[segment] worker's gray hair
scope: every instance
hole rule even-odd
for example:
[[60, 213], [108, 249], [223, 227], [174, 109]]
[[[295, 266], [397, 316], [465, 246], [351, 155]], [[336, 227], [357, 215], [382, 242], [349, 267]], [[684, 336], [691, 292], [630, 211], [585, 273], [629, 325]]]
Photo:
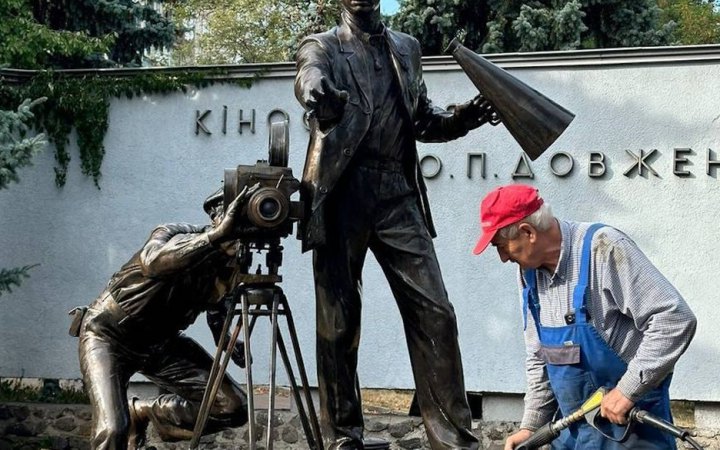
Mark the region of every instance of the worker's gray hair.
[[519, 233], [519, 225], [523, 223], [528, 223], [540, 231], [545, 231], [551, 227], [555, 219], [550, 206], [547, 202], [544, 202], [538, 210], [525, 218], [513, 224], [504, 227], [498, 230], [498, 235], [504, 239], [513, 239], [517, 237]]

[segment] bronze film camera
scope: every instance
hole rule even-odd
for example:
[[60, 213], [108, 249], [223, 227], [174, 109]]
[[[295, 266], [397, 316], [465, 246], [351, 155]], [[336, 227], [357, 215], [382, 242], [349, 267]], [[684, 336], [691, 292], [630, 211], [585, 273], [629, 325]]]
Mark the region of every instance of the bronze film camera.
[[293, 223], [301, 219], [303, 207], [300, 201], [291, 200], [292, 195], [299, 191], [300, 181], [294, 177], [288, 165], [288, 144], [286, 122], [278, 122], [270, 124], [269, 161], [259, 161], [254, 165], [239, 165], [235, 168], [225, 170], [224, 175], [223, 202], [226, 208], [245, 187], [260, 186], [249, 197], [238, 217], [236, 228], [237, 235], [247, 241], [263, 243], [286, 237], [292, 232]]
[[[252, 165], [241, 165], [224, 171], [223, 203], [225, 209], [246, 188], [258, 187], [249, 195], [236, 217], [235, 233], [238, 240], [235, 258], [237, 271], [233, 277], [235, 285], [223, 300], [227, 313], [198, 415], [189, 449], [198, 449], [201, 436], [210, 416], [211, 409], [231, 357], [233, 347], [242, 329], [244, 336], [246, 392], [253, 393], [251, 343], [251, 334], [258, 317], [269, 317], [271, 324], [271, 355], [267, 434], [267, 448], [272, 448], [275, 388], [276, 350], [279, 349], [291, 386], [301, 423], [310, 449], [322, 449], [322, 438], [292, 317], [287, 299], [278, 283], [283, 279], [278, 273], [283, 261], [281, 240], [292, 232], [293, 223], [301, 219], [303, 202], [290, 199], [301, 187], [288, 165], [288, 122], [286, 121], [270, 123], [269, 159]], [[248, 395], [248, 441], [252, 450], [260, 439], [257, 434], [253, 394]], [[279, 329], [278, 316], [286, 317], [287, 333], [284, 338]], [[261, 262], [253, 269], [253, 257], [261, 254], [265, 255], [264, 268]], [[291, 356], [295, 359], [296, 372], [291, 363]], [[286, 347], [283, 339], [289, 339], [290, 348]], [[295, 373], [299, 373], [301, 384], [295, 379]], [[234, 320], [234, 331], [230, 332]]]

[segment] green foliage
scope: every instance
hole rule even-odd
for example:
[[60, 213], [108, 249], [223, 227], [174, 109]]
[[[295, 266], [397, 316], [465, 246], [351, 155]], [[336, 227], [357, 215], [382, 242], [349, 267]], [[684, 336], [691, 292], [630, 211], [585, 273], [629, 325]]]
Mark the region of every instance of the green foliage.
[[[543, 8], [536, 8], [526, 5], [521, 6], [519, 16], [511, 23], [518, 47], [517, 50], [522, 52], [537, 51], [549, 49], [557, 49], [562, 50], [580, 48], [581, 34], [589, 29], [581, 21], [587, 15], [582, 11], [579, 1], [574, 0], [565, 4], [561, 9]], [[486, 51], [492, 48], [493, 44], [488, 43]]]
[[296, 1], [223, 0], [188, 0], [175, 6], [172, 15], [188, 29], [187, 38], [174, 49], [173, 56], [174, 62], [183, 65], [200, 64], [252, 63], [290, 60], [287, 43], [289, 36], [297, 33], [302, 12]]
[[338, 24], [342, 10], [340, 0], [302, 0], [301, 4], [304, 12], [304, 16], [302, 26], [302, 31], [298, 36], [300, 39], [310, 34], [317, 33], [325, 31]]
[[178, 32], [173, 22], [155, 8], [162, 1], [110, 0], [0, 0], [0, 63], [14, 68], [33, 69], [48, 69], [125, 66], [138, 66], [142, 64], [144, 54], [151, 49], [170, 49]]
[[225, 64], [291, 61], [300, 38], [308, 34], [326, 30], [335, 24], [340, 12], [338, 0], [299, 1], [294, 0], [186, 0], [175, 4], [170, 9], [173, 18], [184, 26], [187, 31], [175, 48], [172, 55], [173, 64], [183, 65], [200, 64]]
[[661, 22], [661, 12], [656, 0], [538, 0], [532, 1], [510, 0], [401, 0], [400, 10], [392, 19], [391, 26], [416, 36], [420, 41], [425, 55], [441, 54], [446, 44], [459, 33], [467, 34], [463, 43], [472, 50], [485, 53], [502, 52], [555, 50], [663, 45], [669, 43], [675, 24], [671, 21]]
[[411, 34], [420, 40], [424, 55], [438, 55], [442, 54], [452, 38], [459, 33], [464, 33], [463, 43], [470, 49], [479, 49], [485, 37], [489, 33], [488, 26], [489, 15], [491, 10], [486, 0], [401, 0], [398, 12], [390, 18], [390, 24], [392, 28]]
[[46, 100], [45, 98], [40, 98], [31, 102], [30, 99], [24, 99], [16, 111], [0, 109], [0, 189], [6, 189], [10, 183], [19, 181], [17, 170], [22, 167], [30, 165], [32, 157], [43, 148], [46, 142], [44, 134], [39, 134], [30, 138], [24, 137], [29, 129], [27, 123], [35, 117], [30, 109]]
[[162, 1], [112, 0], [25, 0], [30, 5], [34, 19], [53, 30], [85, 34], [92, 37], [110, 41], [111, 45], [105, 52], [88, 52], [82, 60], [58, 58], [53, 68], [131, 66], [142, 65], [144, 52], [151, 49], [166, 49], [171, 47], [178, 31], [173, 22], [161, 12]]
[[659, 0], [658, 4], [663, 9], [663, 20], [675, 21], [678, 25], [673, 34], [672, 40], [677, 44], [687, 45], [710, 44], [720, 43], [720, 12], [717, 8], [719, 2], [710, 2], [702, 0]]
[[13, 402], [52, 403], [65, 404], [89, 404], [89, 398], [85, 392], [72, 389], [62, 389], [57, 386], [48, 385], [45, 389], [40, 389], [26, 386], [22, 386], [20, 382], [16, 380], [0, 380], [0, 403]]
[[[55, 147], [55, 180], [58, 187], [65, 185], [70, 156], [67, 149], [70, 132], [75, 128], [80, 158], [82, 173], [93, 178], [95, 184], [99, 187], [102, 161], [105, 153], [103, 142], [108, 126], [109, 103], [112, 97], [125, 97], [130, 98], [144, 94], [162, 94], [172, 92], [186, 92], [188, 85], [200, 87], [206, 86], [212, 82], [208, 79], [224, 74], [221, 70], [184, 71], [173, 74], [154, 73], [136, 76], [111, 78], [107, 76], [93, 75], [76, 76], [55, 72], [40, 72], [25, 84], [12, 86], [0, 83], [0, 109], [6, 108], [6, 101], [11, 104], [19, 99], [44, 97], [48, 100], [38, 106], [35, 111], [35, 127], [46, 134]], [[238, 85], [249, 86], [252, 80], [238, 80]]]
[[[171, 21], [154, 9], [155, 2], [128, 0], [0, 0], [0, 67], [8, 66], [20, 69], [70, 68], [121, 65], [139, 65], [146, 49], [167, 47], [173, 42], [176, 31]], [[117, 80], [113, 83], [96, 76], [77, 78], [57, 76], [51, 72], [41, 72], [26, 85], [8, 86], [0, 76], [0, 189], [6, 188], [9, 183], [18, 181], [17, 169], [30, 164], [31, 158], [46, 143], [43, 133], [27, 138], [28, 122], [32, 120], [37, 130], [46, 132], [56, 151], [55, 179], [58, 186], [64, 185], [70, 157], [67, 148], [70, 131], [76, 130], [83, 174], [90, 175], [98, 186], [104, 152], [103, 140], [108, 126], [109, 98], [114, 96], [184, 89], [187, 79], [197, 80], [204, 75], [154, 76]], [[0, 294], [20, 284], [32, 266], [0, 270]], [[31, 98], [41, 99], [30, 103]]]
[[56, 31], [36, 21], [27, 0], [0, 0], [0, 63], [15, 68], [35, 69], [53, 66], [60, 61], [72, 62], [77, 61], [83, 61], [87, 55], [100, 54], [107, 52], [114, 39], [111, 35], [99, 37], [90, 37], [87, 32], [77, 31]]
[[51, 397], [46, 395], [41, 401], [48, 403], [71, 404], [91, 404], [88, 395], [83, 391], [74, 390], [68, 389], [61, 389]]
[[291, 61], [293, 60], [296, 51], [302, 39], [311, 34], [323, 32], [328, 30], [339, 23], [342, 9], [340, 0], [299, 0], [301, 16], [296, 32], [292, 33], [287, 37], [286, 42]]
[[0, 269], [0, 295], [1, 297], [3, 292], [12, 292], [12, 285], [19, 287], [23, 278], [29, 278], [29, 270], [38, 265], [37, 264], [33, 265], [10, 269]]
[[656, 0], [606, 0], [595, 4], [592, 0], [583, 0], [584, 9], [588, 15], [585, 22], [588, 26], [588, 32], [583, 34], [583, 48], [605, 48], [666, 45], [670, 43], [672, 33], [676, 26], [675, 22], [661, 22], [661, 12]]
[[[167, 47], [172, 43], [176, 32], [174, 24], [154, 8], [154, 4], [163, 3], [131, 0], [0, 0], [0, 66], [28, 69], [71, 68], [122, 65], [139, 65], [146, 49]], [[27, 84], [10, 86], [0, 78], [0, 109], [13, 109], [25, 99], [45, 97], [47, 101], [35, 109], [34, 124], [38, 131], [45, 132], [55, 147], [55, 179], [58, 186], [65, 184], [70, 157], [67, 148], [71, 131], [76, 131], [82, 171], [98, 185], [104, 152], [103, 140], [108, 127], [108, 113], [110, 98], [114, 96], [126, 96], [184, 90], [187, 84], [206, 85], [203, 78], [213, 73], [181, 73], [177, 75], [156, 74], [114, 79], [92, 75], [74, 77], [43, 70]], [[39, 142], [39, 137], [25, 142], [27, 147]], [[18, 156], [12, 154], [13, 161], [18, 160]], [[8, 176], [15, 176], [13, 171]]]

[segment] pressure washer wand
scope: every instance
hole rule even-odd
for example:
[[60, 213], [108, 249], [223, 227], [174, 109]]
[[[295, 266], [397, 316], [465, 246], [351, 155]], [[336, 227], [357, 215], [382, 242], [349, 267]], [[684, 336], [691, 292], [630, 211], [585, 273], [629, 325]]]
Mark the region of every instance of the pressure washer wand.
[[539, 448], [544, 445], [548, 444], [558, 437], [562, 428], [556, 428], [552, 422], [545, 425], [534, 432], [529, 439], [528, 439], [515, 448], [515, 450], [533, 450]]
[[693, 448], [702, 450], [702, 448], [697, 441], [693, 439], [688, 431], [677, 427], [670, 423], [651, 414], [644, 410], [636, 408], [633, 408], [629, 414], [629, 420], [634, 421], [651, 426], [682, 440], [690, 444]]
[[608, 392], [606, 388], [602, 387], [591, 395], [580, 408], [571, 414], [556, 421], [547, 424], [535, 431], [531, 437], [515, 448], [515, 450], [532, 450], [548, 444], [558, 437], [561, 431], [574, 423], [584, 419], [586, 414], [600, 407], [603, 397]]
[[[560, 432], [574, 423], [587, 418], [588, 413], [598, 414], [594, 411], [599, 408], [602, 402], [604, 395], [609, 391], [603, 387], [595, 392], [580, 408], [568, 416], [547, 424], [535, 431], [531, 437], [515, 448], [515, 450], [533, 450], [550, 443], [559, 436]], [[693, 439], [688, 431], [677, 427], [670, 423], [653, 415], [646, 411], [638, 408], [633, 408], [628, 415], [628, 419], [629, 423], [636, 422], [648, 425], [660, 430], [688, 443], [694, 448], [700, 450], [704, 449]], [[589, 421], [591, 426], [595, 426], [590, 419]], [[621, 443], [625, 437], [619, 440]], [[626, 433], [630, 430], [628, 426]]]

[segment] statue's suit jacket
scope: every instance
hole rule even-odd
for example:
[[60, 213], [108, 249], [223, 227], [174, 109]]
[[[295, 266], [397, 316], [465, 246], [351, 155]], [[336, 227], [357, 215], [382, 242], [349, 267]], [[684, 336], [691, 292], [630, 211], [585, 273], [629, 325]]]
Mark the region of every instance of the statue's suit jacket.
[[[374, 80], [371, 76], [372, 58], [366, 51], [361, 41], [352, 32], [349, 26], [344, 20], [340, 25], [326, 32], [309, 36], [302, 41], [297, 53], [297, 74], [295, 82], [295, 95], [305, 108], [312, 88], [320, 89], [320, 78], [325, 77], [336, 89], [347, 91], [349, 95], [343, 114], [337, 121], [325, 123], [310, 117], [311, 133], [301, 185], [301, 198], [306, 206], [299, 232], [304, 252], [325, 243], [325, 202], [344, 173], [370, 126], [373, 108], [372, 87]], [[406, 120], [414, 134], [410, 140], [413, 148], [405, 156], [404, 166], [410, 184], [415, 186], [418, 202], [430, 234], [436, 237], [428, 203], [425, 184], [421, 175], [415, 140], [426, 142], [443, 142], [465, 135], [468, 131], [459, 118], [447, 111], [433, 106], [427, 96], [422, 74], [420, 45], [416, 38], [386, 28], [386, 37], [403, 105], [403, 115], [384, 126], [399, 126]]]

